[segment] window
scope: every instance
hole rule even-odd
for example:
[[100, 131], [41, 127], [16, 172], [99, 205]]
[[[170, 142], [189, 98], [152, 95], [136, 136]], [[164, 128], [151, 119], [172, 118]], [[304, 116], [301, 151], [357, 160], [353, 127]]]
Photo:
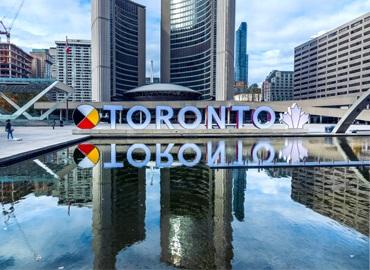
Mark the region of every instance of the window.
[[339, 33], [341, 33], [347, 30], [349, 30], [349, 26], [347, 26], [339, 30]]
[[359, 21], [358, 21], [352, 24], [351, 27], [352, 28], [353, 28], [360, 25], [362, 22], [362, 20], [361, 20]]

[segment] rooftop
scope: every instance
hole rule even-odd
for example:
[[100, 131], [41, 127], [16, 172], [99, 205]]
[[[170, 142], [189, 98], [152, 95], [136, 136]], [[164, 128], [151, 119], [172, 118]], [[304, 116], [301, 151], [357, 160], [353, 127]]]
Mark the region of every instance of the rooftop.
[[128, 91], [124, 93], [125, 98], [129, 100], [142, 101], [161, 101], [190, 100], [197, 100], [201, 95], [200, 93], [187, 87], [166, 83], [162, 83], [164, 84], [158, 83], [160, 84], [152, 84], [139, 87]]

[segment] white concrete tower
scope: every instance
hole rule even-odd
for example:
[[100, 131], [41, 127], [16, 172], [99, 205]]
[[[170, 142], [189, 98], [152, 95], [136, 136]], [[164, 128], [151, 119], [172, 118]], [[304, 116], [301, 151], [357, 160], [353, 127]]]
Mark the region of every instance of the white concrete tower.
[[220, 101], [229, 100], [233, 100], [234, 68], [234, 55], [235, 23], [235, 0], [222, 0], [217, 2], [217, 18], [216, 37], [217, 35], [216, 44], [216, 100]]
[[110, 19], [111, 1], [107, 0], [92, 0], [92, 16], [91, 27], [92, 41], [91, 45], [92, 55], [92, 101], [105, 102], [111, 101], [111, 61], [110, 56], [111, 48]]

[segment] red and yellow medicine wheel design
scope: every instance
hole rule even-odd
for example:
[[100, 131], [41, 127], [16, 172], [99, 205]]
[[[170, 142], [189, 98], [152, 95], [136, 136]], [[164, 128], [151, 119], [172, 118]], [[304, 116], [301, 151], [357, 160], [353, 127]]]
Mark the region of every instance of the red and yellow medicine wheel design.
[[95, 145], [89, 144], [80, 144], [75, 150], [73, 155], [75, 163], [81, 168], [92, 168], [99, 162], [100, 158], [100, 153], [98, 149]]
[[81, 129], [91, 129], [97, 126], [100, 120], [100, 117], [98, 112], [97, 109], [90, 105], [80, 105], [74, 110], [73, 115], [73, 119], [76, 126]]

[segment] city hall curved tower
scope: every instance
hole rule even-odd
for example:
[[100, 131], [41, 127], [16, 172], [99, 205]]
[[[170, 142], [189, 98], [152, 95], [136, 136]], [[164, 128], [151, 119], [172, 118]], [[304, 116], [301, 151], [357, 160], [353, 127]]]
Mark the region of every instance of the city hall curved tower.
[[145, 54], [146, 32], [145, 28], [146, 20], [146, 11], [145, 7], [130, 0], [92, 0], [92, 97], [93, 101], [119, 101], [124, 99], [124, 92], [145, 84]]
[[188, 87], [201, 93], [202, 99], [213, 100], [226, 100], [232, 98], [233, 77], [234, 49], [235, 5], [235, 0], [162, 0], [161, 33], [161, 81], [164, 83], [172, 83]]

